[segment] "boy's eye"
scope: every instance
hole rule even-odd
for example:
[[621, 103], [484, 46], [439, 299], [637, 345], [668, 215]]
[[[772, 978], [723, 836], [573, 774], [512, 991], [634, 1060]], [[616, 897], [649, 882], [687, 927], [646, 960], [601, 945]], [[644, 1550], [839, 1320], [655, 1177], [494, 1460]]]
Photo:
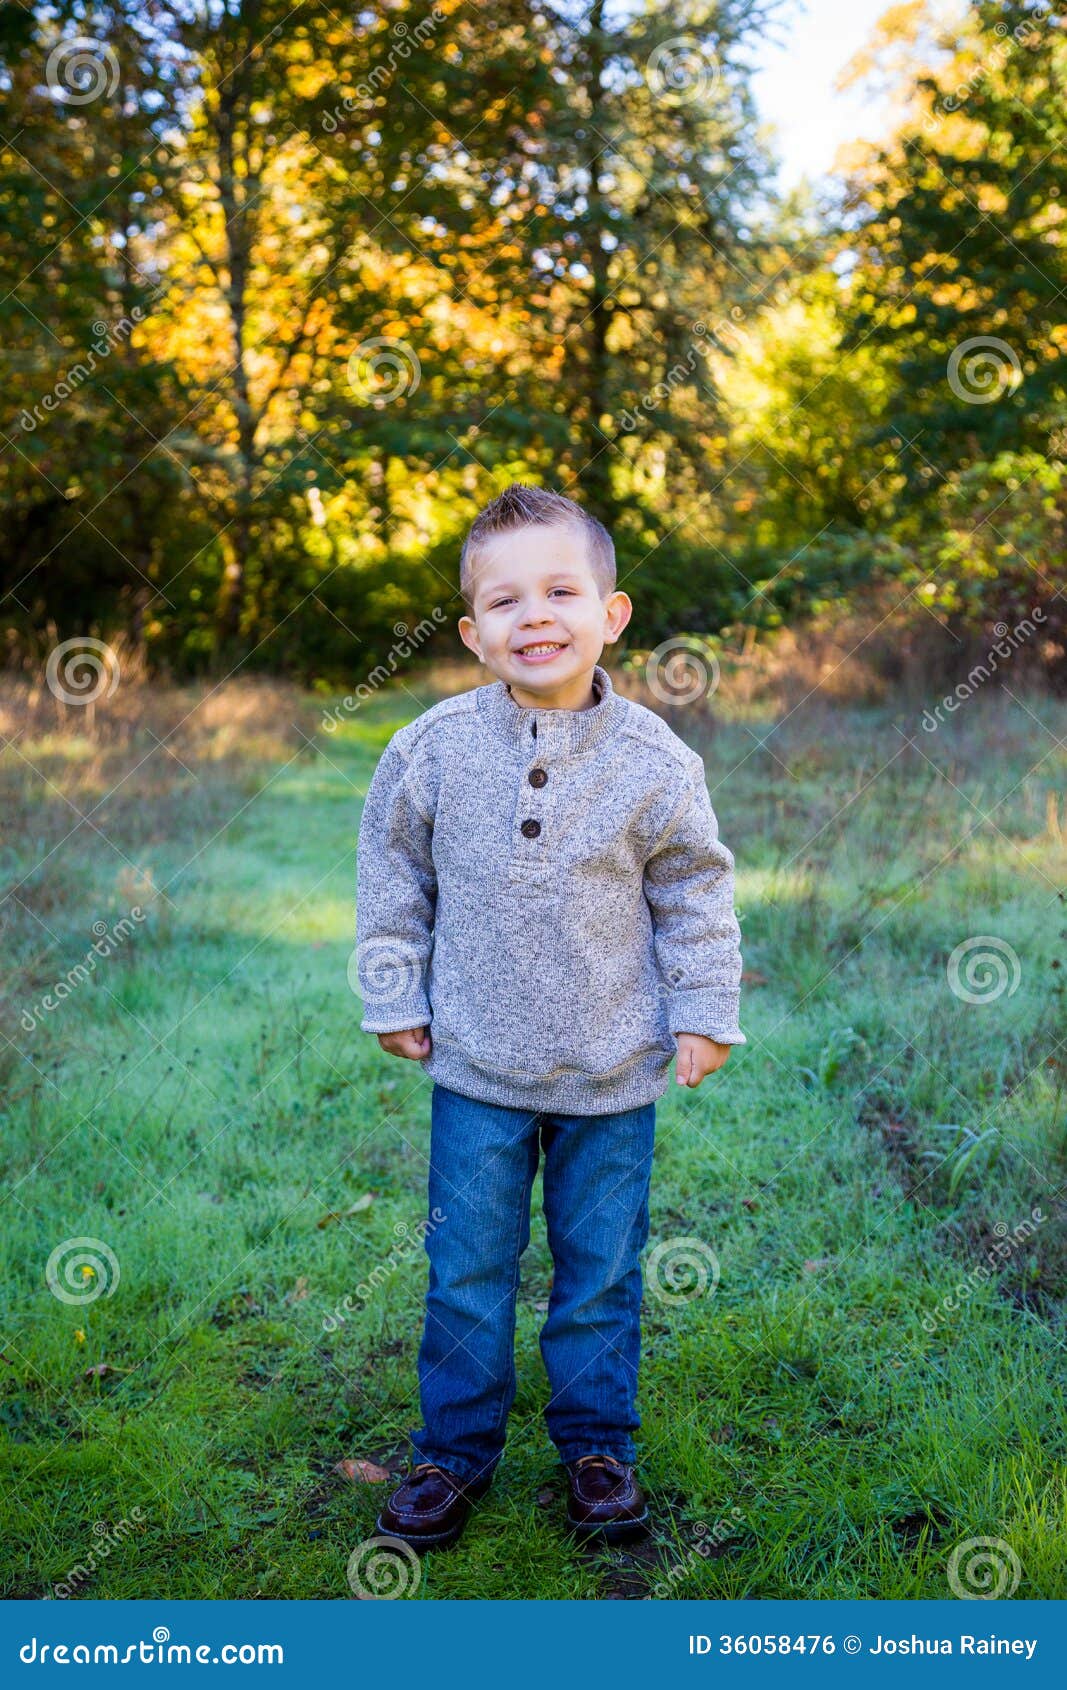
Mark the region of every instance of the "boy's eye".
[[[500, 608], [512, 602], [512, 598], [504, 598], [491, 602], [490, 609]], [[573, 594], [571, 589], [564, 587], [558, 587], [551, 590], [550, 596], [555, 593]]]

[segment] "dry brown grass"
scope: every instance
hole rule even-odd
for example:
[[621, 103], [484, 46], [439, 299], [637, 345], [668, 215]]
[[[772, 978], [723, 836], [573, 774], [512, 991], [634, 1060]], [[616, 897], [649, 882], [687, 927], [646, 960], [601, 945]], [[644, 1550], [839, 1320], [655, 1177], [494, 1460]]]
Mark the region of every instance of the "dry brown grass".
[[92, 706], [61, 703], [43, 681], [0, 676], [0, 940], [7, 960], [0, 982], [0, 1026], [7, 1023], [7, 1012], [47, 979], [56, 933], [82, 926], [100, 912], [99, 889], [106, 883], [109, 903], [126, 910], [136, 903], [165, 915], [166, 903], [143, 856], [154, 846], [184, 841], [200, 843], [221, 831], [279, 762], [305, 755], [318, 717], [311, 695], [285, 682], [254, 678], [163, 686], [147, 682], [126, 659], [117, 691]]

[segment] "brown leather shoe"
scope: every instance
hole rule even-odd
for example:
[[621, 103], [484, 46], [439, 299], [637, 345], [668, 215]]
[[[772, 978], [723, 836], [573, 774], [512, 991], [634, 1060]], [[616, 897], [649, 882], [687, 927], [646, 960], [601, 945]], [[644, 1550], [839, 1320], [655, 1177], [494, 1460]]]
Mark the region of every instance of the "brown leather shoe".
[[398, 1538], [416, 1549], [447, 1546], [458, 1539], [465, 1525], [473, 1501], [483, 1495], [489, 1486], [490, 1478], [465, 1482], [448, 1470], [433, 1463], [423, 1462], [415, 1465], [391, 1495], [378, 1516], [376, 1528], [379, 1533]]
[[643, 1493], [634, 1476], [634, 1468], [609, 1455], [584, 1455], [566, 1468], [571, 1486], [566, 1519], [569, 1529], [580, 1538], [600, 1538], [612, 1543], [645, 1534], [650, 1515]]

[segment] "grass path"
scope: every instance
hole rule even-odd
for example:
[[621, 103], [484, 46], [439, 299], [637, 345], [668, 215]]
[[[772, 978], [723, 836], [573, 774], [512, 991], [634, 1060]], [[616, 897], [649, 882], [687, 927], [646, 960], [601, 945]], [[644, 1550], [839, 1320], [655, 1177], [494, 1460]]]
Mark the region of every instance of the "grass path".
[[[640, 1548], [582, 1552], [560, 1534], [563, 1482], [540, 1417], [546, 1386], [536, 1341], [551, 1274], [537, 1187], [517, 1325], [519, 1389], [499, 1478], [458, 1548], [424, 1561], [420, 1597], [940, 1597], [980, 1573], [966, 1544], [988, 1537], [1002, 1594], [1047, 1598], [1067, 1595], [1063, 1301], [1066, 1027], [1061, 988], [1067, 852], [1048, 816], [1048, 792], [1064, 793], [1066, 705], [979, 697], [932, 741], [918, 731], [919, 710], [807, 707], [767, 736], [771, 718], [676, 724], [703, 752], [723, 836], [735, 852], [747, 972], [741, 1020], [750, 1040], [710, 1082], [659, 1104], [651, 1244], [697, 1238], [718, 1260], [719, 1282], [676, 1304], [646, 1292], [639, 1468], [657, 1514], [654, 1538]], [[165, 695], [90, 741], [34, 719], [0, 761], [7, 942], [0, 1113], [3, 1146], [3, 1582], [6, 1595], [349, 1598], [348, 1557], [371, 1533], [383, 1490], [336, 1471], [344, 1458], [400, 1467], [417, 1411], [415, 1367], [426, 1268], [411, 1233], [424, 1215], [430, 1081], [362, 1034], [346, 971], [353, 935], [354, 845], [362, 796], [387, 735], [417, 707], [398, 692], [309, 747], [313, 704], [263, 691], [233, 728], [221, 703], [209, 735], [185, 727], [156, 749], [190, 701]], [[63, 1241], [89, 1238], [113, 1251], [119, 1282], [78, 1270], [68, 1302], [47, 1287], [45, 1263]], [[139, 899], [145, 916], [52, 1012], [40, 1000]], [[950, 987], [946, 964], [962, 942], [988, 939], [1004, 977], [974, 976], [969, 1003]]]

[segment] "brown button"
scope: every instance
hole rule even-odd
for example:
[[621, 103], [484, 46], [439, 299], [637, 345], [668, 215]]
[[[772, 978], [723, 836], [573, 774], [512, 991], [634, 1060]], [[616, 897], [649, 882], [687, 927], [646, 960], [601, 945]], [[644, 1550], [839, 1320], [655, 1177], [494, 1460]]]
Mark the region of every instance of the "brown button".
[[521, 825], [521, 832], [528, 838], [535, 838], [541, 833], [541, 824], [536, 819], [525, 819]]
[[529, 784], [534, 787], [539, 788], [543, 787], [546, 783], [548, 778], [547, 771], [539, 767], [534, 767], [529, 772], [528, 776]]

